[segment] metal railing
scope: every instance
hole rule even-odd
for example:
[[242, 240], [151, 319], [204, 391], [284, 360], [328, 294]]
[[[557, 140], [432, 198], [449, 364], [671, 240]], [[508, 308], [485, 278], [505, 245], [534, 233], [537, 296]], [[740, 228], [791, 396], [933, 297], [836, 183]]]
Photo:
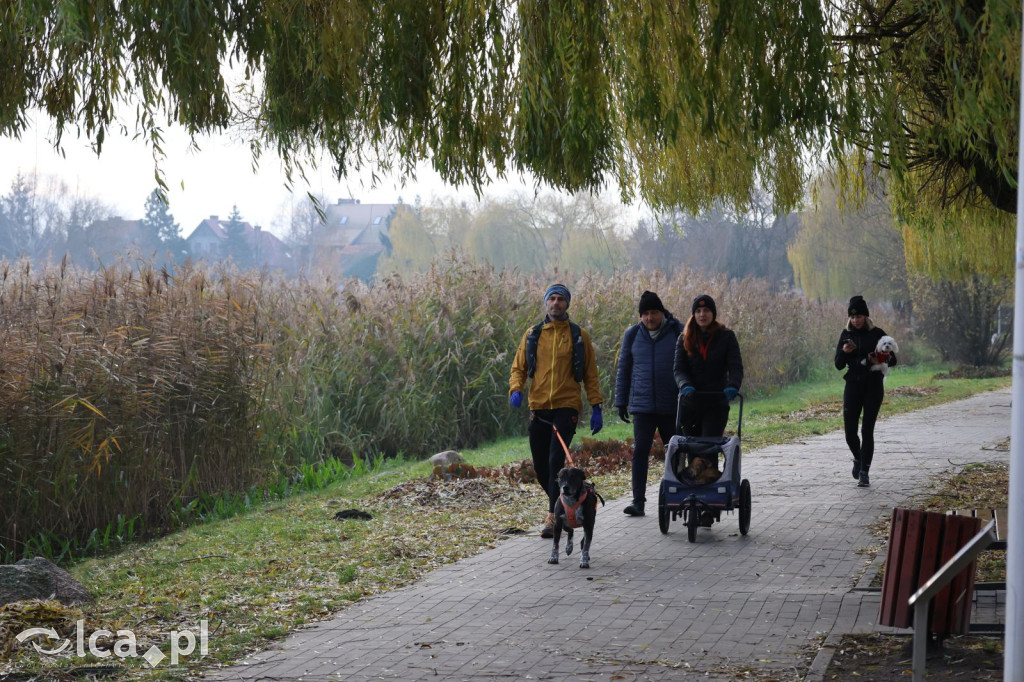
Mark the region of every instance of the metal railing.
[[997, 539], [994, 533], [995, 521], [991, 521], [909, 598], [908, 603], [913, 609], [913, 652], [912, 661], [914, 682], [923, 682], [926, 663], [926, 650], [929, 631], [928, 613], [930, 604], [935, 595], [947, 585]]

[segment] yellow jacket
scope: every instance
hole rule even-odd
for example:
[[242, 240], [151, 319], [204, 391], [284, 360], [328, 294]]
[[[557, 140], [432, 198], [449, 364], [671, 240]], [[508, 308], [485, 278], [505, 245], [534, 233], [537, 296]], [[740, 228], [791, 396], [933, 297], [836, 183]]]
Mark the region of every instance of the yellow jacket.
[[[529, 409], [534, 410], [570, 408], [582, 412], [581, 386], [573, 377], [573, 362], [572, 342], [568, 319], [561, 321], [548, 321], [542, 327], [538, 341], [536, 369], [529, 390]], [[587, 330], [580, 329], [585, 351], [583, 383], [591, 406], [603, 403], [593, 346]], [[527, 379], [526, 347], [528, 335], [532, 329], [532, 325], [523, 334], [511, 369], [509, 396], [515, 391], [525, 391]]]

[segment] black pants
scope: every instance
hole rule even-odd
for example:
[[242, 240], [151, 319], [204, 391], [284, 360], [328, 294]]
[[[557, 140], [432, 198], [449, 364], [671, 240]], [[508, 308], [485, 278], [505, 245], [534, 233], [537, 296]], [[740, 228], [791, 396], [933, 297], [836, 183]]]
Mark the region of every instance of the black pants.
[[555, 433], [552, 424], [556, 427], [567, 449], [576, 431], [578, 412], [571, 408], [559, 408], [552, 410], [541, 410], [531, 411], [531, 420], [529, 426], [529, 440], [533, 464], [540, 484], [549, 497], [549, 512], [553, 512], [559, 492], [556, 475], [565, 464], [566, 454], [558, 437]]
[[646, 501], [645, 494], [647, 486], [647, 478], [649, 466], [649, 458], [655, 432], [659, 432], [663, 443], [667, 447], [671, 438], [675, 433], [675, 414], [633, 413], [634, 450], [632, 457], [632, 481], [633, 503], [644, 507]]
[[723, 398], [703, 396], [699, 397], [689, 396], [680, 399], [680, 410], [681, 418], [680, 429], [683, 436], [709, 436], [718, 437], [723, 436], [728, 420], [730, 409], [729, 403]]
[[[869, 380], [847, 380], [844, 391], [843, 406], [844, 425], [846, 441], [854, 458], [860, 462], [862, 470], [869, 470], [872, 461], [874, 449], [874, 428], [884, 396], [884, 386], [882, 381]], [[863, 413], [860, 438], [858, 436], [858, 423]]]

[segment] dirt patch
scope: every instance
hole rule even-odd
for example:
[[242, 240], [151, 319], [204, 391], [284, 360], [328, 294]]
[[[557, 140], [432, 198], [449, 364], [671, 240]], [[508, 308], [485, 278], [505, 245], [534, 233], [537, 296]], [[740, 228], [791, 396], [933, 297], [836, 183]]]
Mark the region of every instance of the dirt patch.
[[899, 386], [890, 389], [886, 389], [886, 394], [890, 396], [917, 397], [922, 397], [938, 393], [940, 388], [931, 386]]
[[488, 479], [476, 478], [474, 479], [459, 479], [448, 481], [433, 479], [411, 481], [397, 485], [380, 495], [380, 499], [388, 502], [412, 506], [437, 507], [447, 507], [456, 502], [462, 507], [475, 508], [483, 508], [502, 504], [517, 499], [534, 496], [540, 492], [537, 485], [516, 484]]
[[791, 412], [787, 415], [780, 417], [785, 421], [799, 422], [803, 421], [819, 419], [825, 419], [834, 417], [842, 412], [842, 401], [825, 401], [827, 402], [816, 403], [804, 409]]
[[[812, 404], [803, 409], [794, 411], [780, 417], [781, 420], [789, 422], [800, 422], [812, 420], [820, 420], [833, 418], [842, 413], [842, 401], [825, 401]], [[940, 388], [931, 386], [901, 386], [890, 389], [886, 388], [886, 397], [922, 397], [938, 393]]]
[[[824, 676], [825, 681], [848, 682], [870, 680], [877, 682], [905, 681], [912, 678], [912, 639], [907, 636], [887, 635], [875, 633], [866, 635], [846, 635], [837, 649]], [[934, 643], [929, 648], [926, 664], [926, 675], [929, 682], [962, 681], [994, 681], [1003, 679], [1003, 642], [1001, 638], [972, 635], [947, 637], [940, 646]]]
[[996, 442], [989, 446], [982, 448], [986, 450], [1003, 451], [1008, 452], [1010, 448], [1010, 441], [1009, 437], [1004, 439]]

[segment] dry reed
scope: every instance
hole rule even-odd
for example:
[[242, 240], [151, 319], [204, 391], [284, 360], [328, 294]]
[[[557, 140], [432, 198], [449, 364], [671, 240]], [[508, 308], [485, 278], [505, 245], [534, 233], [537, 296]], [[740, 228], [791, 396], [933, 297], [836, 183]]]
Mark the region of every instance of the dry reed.
[[122, 263], [93, 274], [62, 266], [38, 272], [25, 262], [0, 264], [0, 370], [4, 399], [0, 407], [0, 553], [16, 557], [40, 537], [84, 538], [123, 519], [138, 519], [151, 533], [173, 527], [178, 511], [199, 497], [250, 490], [309, 463], [338, 457], [346, 461], [400, 452], [417, 459], [447, 448], [464, 448], [523, 431], [524, 413], [507, 407], [508, 367], [523, 332], [541, 316], [541, 293], [550, 281], [563, 280], [573, 292], [571, 315], [590, 331], [595, 344], [606, 401], [611, 402], [616, 353], [625, 327], [637, 321], [636, 302], [643, 289], [657, 290], [667, 307], [685, 321], [692, 298], [705, 292], [717, 298], [720, 320], [737, 331], [745, 359], [747, 392], [798, 381], [829, 357], [840, 321], [793, 295], [774, 294], [758, 280], [730, 281], [682, 270], [672, 275], [629, 271], [612, 276], [555, 274], [542, 281], [513, 271], [496, 271], [450, 253], [423, 275], [391, 276], [371, 287], [359, 282], [300, 282], [277, 280], [265, 274], [187, 267], [171, 272], [144, 262]]

